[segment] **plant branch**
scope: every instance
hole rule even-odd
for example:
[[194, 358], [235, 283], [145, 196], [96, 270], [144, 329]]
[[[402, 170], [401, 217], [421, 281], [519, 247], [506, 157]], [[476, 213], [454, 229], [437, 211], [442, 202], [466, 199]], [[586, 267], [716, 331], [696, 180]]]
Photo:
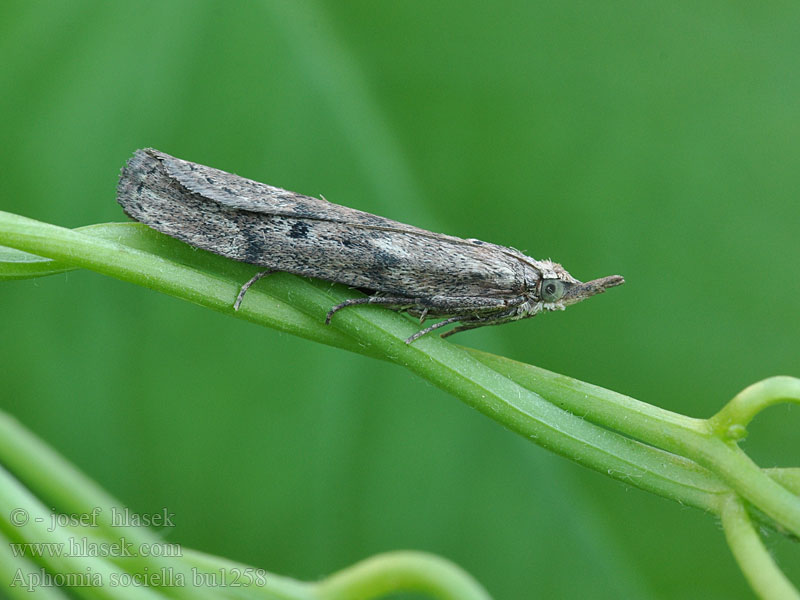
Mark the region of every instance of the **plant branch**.
[[722, 523], [728, 543], [739, 565], [752, 588], [761, 599], [768, 600], [800, 600], [800, 594], [780, 570], [772, 558], [755, 529], [741, 500], [732, 494], [726, 499], [721, 514]]
[[461, 398], [510, 429], [577, 462], [630, 484], [708, 511], [717, 512], [718, 495], [729, 489], [711, 473], [687, 461], [597, 426], [543, 399], [535, 390], [562, 390], [555, 395], [565, 397], [571, 392], [602, 404], [609, 397], [624, 397], [600, 388], [587, 391], [582, 382], [540, 370], [536, 386], [522, 377], [513, 360], [482, 365], [475, 357], [488, 361], [488, 355], [475, 354], [432, 335], [408, 346], [402, 341], [414, 332], [417, 324], [400, 314], [371, 306], [339, 312], [328, 327], [323, 324], [327, 309], [356, 293], [341, 286], [277, 273], [252, 287], [238, 313], [231, 308], [240, 284], [251, 276], [255, 268], [195, 249], [138, 224], [106, 224], [71, 230], [0, 212], [0, 243], [60, 261], [63, 269], [69, 264], [90, 269], [168, 293], [227, 314], [338, 347], [401, 364]]

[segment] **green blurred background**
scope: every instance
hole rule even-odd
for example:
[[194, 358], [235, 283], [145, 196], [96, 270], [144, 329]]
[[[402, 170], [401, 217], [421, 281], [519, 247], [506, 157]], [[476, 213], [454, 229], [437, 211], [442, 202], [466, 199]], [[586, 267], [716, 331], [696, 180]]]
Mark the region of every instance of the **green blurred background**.
[[[429, 229], [511, 245], [533, 256], [558, 260], [580, 279], [623, 273], [627, 285], [562, 313], [459, 335], [455, 341], [564, 373], [688, 415], [707, 417], [743, 387], [769, 375], [798, 374], [800, 238], [800, 4], [788, 2], [440, 2], [4, 1], [0, 8], [0, 209], [69, 227], [126, 219], [113, 198], [118, 169], [135, 149], [144, 146]], [[440, 553], [468, 569], [498, 598], [751, 598], [713, 518], [620, 484], [539, 449], [397, 367], [290, 337], [90, 272], [0, 284], [0, 408], [10, 412], [140, 514], [166, 507], [177, 516], [167, 539], [298, 578], [315, 579], [377, 552], [410, 548]], [[780, 406], [759, 417], [744, 448], [763, 466], [799, 464], [798, 410]], [[773, 535], [766, 541], [795, 581], [800, 577], [797, 548]]]

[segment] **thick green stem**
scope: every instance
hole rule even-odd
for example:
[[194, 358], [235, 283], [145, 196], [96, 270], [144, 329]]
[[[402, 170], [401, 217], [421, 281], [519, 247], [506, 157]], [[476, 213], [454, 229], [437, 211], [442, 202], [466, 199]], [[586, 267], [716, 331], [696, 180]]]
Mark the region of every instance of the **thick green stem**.
[[[0, 211], [0, 244], [50, 258], [61, 263], [52, 266], [54, 273], [64, 269], [66, 265], [85, 268], [178, 297], [214, 310], [334, 346], [369, 354], [369, 350], [359, 349], [353, 340], [331, 328], [320, 328], [319, 322], [276, 297], [254, 290], [248, 292], [247, 303], [238, 311], [233, 311], [233, 303], [241, 287], [230, 278], [238, 276], [239, 281], [246, 281], [255, 269], [248, 265], [227, 261], [221, 263], [215, 255], [189, 247], [138, 224], [114, 224], [71, 230]], [[280, 288], [287, 278], [278, 276], [272, 278], [273, 288]], [[13, 270], [13, 278], [20, 278], [18, 263]], [[40, 276], [41, 265], [35, 265], [35, 274]]]
[[[717, 495], [728, 488], [709, 472], [688, 461], [600, 428], [546, 401], [536, 394], [537, 388], [547, 389], [547, 382], [557, 381], [559, 386], [582, 394], [585, 384], [553, 373], [542, 372], [541, 385], [523, 389], [516, 382], [512, 361], [494, 367], [480, 364], [462, 349], [431, 335], [409, 347], [401, 341], [415, 331], [416, 324], [401, 315], [374, 307], [338, 312], [330, 328], [322, 325], [327, 309], [353, 293], [339, 286], [277, 273], [250, 289], [240, 312], [230, 309], [240, 283], [250, 277], [255, 268], [194, 249], [137, 224], [114, 224], [91, 226], [75, 232], [0, 211], [0, 243], [109, 274], [128, 281], [151, 287], [220, 311], [321, 342], [408, 366], [440, 387], [469, 399], [472, 405], [514, 431], [584, 465], [626, 482], [686, 504], [716, 512]], [[585, 398], [603, 404], [609, 391], [597, 388]]]

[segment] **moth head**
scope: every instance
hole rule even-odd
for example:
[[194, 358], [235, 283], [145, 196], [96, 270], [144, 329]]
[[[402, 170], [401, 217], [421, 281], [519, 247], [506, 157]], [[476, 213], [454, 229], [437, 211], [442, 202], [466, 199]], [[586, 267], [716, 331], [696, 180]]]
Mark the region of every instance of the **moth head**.
[[537, 286], [537, 294], [544, 309], [549, 310], [562, 310], [567, 306], [581, 301], [589, 297], [603, 292], [607, 289], [624, 283], [624, 278], [618, 275], [610, 276], [586, 282], [581, 282], [570, 275], [560, 264], [549, 261], [542, 261], [541, 277]]

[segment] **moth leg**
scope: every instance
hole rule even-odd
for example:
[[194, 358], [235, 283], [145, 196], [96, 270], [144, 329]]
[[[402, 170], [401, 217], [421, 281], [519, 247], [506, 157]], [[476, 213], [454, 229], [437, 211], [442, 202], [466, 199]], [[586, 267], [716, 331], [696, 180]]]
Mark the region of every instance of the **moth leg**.
[[483, 317], [476, 317], [472, 319], [462, 321], [462, 324], [443, 334], [440, 337], [445, 338], [459, 332], [485, 326], [502, 324], [516, 319], [514, 317], [512, 312], [503, 314]]
[[[439, 328], [460, 320], [464, 317], [458, 316], [454, 316], [429, 326], [426, 328], [417, 332], [405, 340], [405, 343], [409, 345], [421, 337]], [[442, 337], [446, 337], [447, 334], [443, 334]]]
[[235, 311], [238, 311], [243, 300], [245, 294], [250, 287], [257, 281], [271, 273], [275, 272], [275, 268], [270, 270], [262, 271], [257, 273], [248, 281], [241, 287], [235, 302], [233, 306]]
[[329, 324], [333, 315], [341, 309], [356, 305], [367, 304], [381, 304], [390, 305], [390, 307], [406, 307], [415, 305], [413, 301], [406, 297], [392, 297], [371, 296], [363, 298], [358, 298], [346, 300], [331, 308], [326, 315], [325, 325]]
[[[454, 311], [461, 310], [491, 310], [491, 313], [483, 315], [477, 314], [455, 315], [422, 330], [407, 339], [405, 343], [410, 344], [421, 337], [434, 330], [452, 323], [461, 321], [462, 325], [440, 336], [444, 338], [457, 332], [492, 324], [499, 324], [513, 319], [517, 312], [515, 307], [523, 301], [522, 297], [508, 301], [499, 299], [463, 298], [451, 298], [443, 297], [428, 305], [420, 312], [420, 324], [424, 321], [430, 308], [434, 307], [439, 310], [450, 310]], [[497, 310], [501, 305], [505, 310]]]

